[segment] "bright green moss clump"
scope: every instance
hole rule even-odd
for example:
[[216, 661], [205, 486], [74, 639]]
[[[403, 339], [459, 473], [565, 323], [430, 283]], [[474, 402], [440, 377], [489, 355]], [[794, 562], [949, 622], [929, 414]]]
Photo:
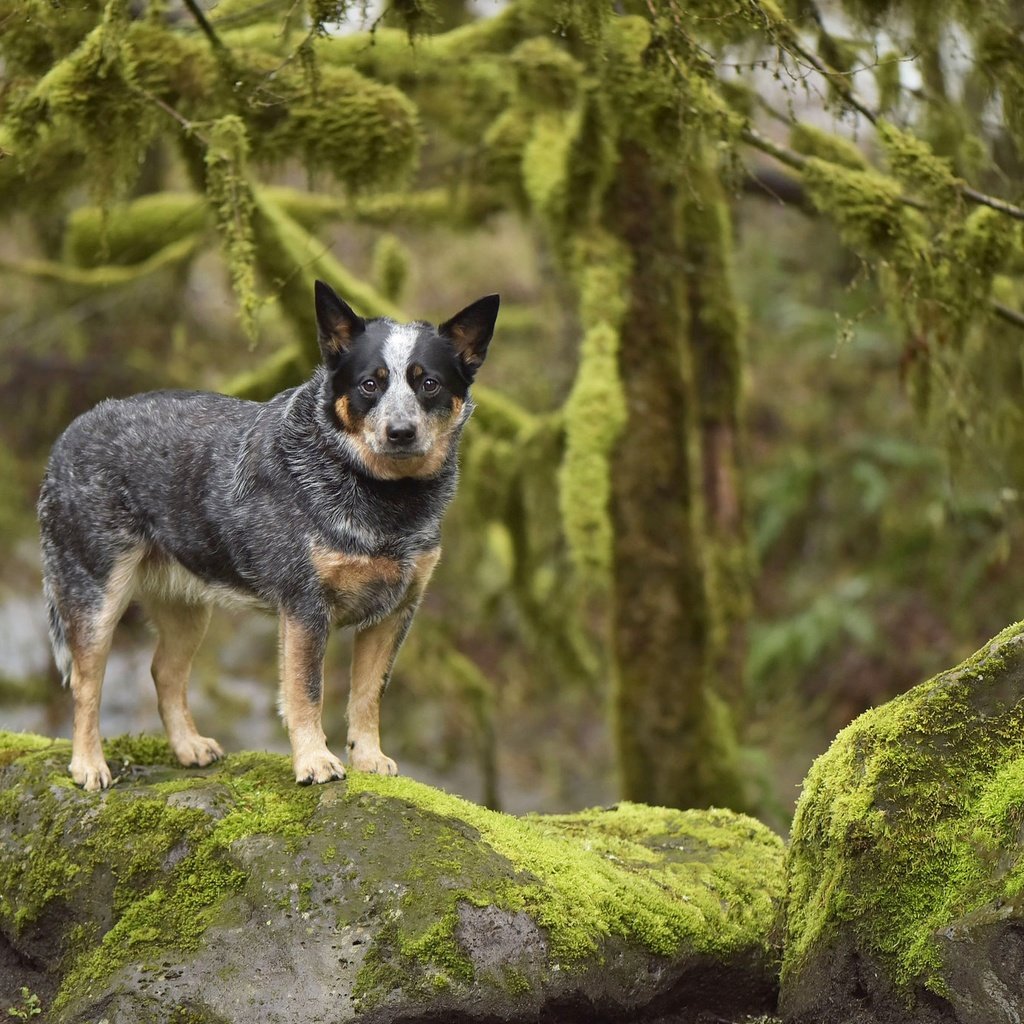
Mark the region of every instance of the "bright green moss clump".
[[728, 811], [678, 811], [626, 803], [567, 816], [534, 816], [520, 819], [494, 812], [409, 780], [359, 775], [349, 786], [350, 799], [360, 792], [400, 799], [429, 812], [466, 823], [479, 832], [480, 839], [512, 864], [522, 879], [485, 896], [508, 910], [524, 910], [548, 931], [553, 956], [566, 967], [595, 952], [603, 939], [615, 934], [668, 957], [685, 946], [701, 952], [734, 951], [761, 942], [765, 952], [774, 908], [783, 893], [778, 869], [783, 855], [782, 840], [754, 820]]
[[[203, 964], [227, 943], [258, 943], [261, 930], [278, 928], [267, 955], [279, 957], [277, 942], [338, 942], [358, 931], [365, 952], [337, 970], [361, 1010], [398, 999], [423, 1002], [471, 987], [513, 997], [596, 970], [611, 952], [627, 989], [650, 956], [759, 964], [769, 987], [773, 960], [772, 925], [783, 888], [782, 841], [757, 822], [728, 811], [677, 811], [627, 804], [565, 816], [517, 818], [499, 814], [418, 783], [355, 773], [342, 785], [296, 787], [287, 757], [242, 753], [204, 771], [172, 768], [166, 742], [145, 737], [111, 740], [106, 749], [118, 782], [104, 794], [85, 794], [67, 780], [68, 743], [0, 733], [0, 929], [18, 950], [45, 944], [62, 982], [53, 1010], [75, 1017], [152, 964], [183, 964], [213, 992], [218, 978], [205, 976]], [[488, 936], [505, 921], [515, 925], [509, 956], [478, 955], [472, 935]], [[473, 914], [483, 914], [484, 927], [474, 933]], [[526, 935], [529, 956], [516, 944]]]
[[966, 662], [861, 717], [841, 733], [810, 771], [796, 814], [789, 867], [790, 897], [787, 909], [784, 985], [796, 986], [806, 966], [838, 942], [848, 943], [887, 973], [898, 986], [922, 985], [940, 994], [946, 989], [937, 934], [979, 907], [1016, 897], [1024, 885], [1020, 832], [1024, 806], [1024, 623], [1009, 627]]

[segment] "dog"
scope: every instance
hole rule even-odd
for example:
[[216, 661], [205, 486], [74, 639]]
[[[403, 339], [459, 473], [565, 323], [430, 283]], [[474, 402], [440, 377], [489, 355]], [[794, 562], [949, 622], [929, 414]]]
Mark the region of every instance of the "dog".
[[440, 553], [440, 523], [456, 487], [458, 442], [473, 405], [469, 390], [492, 339], [500, 296], [484, 296], [436, 328], [421, 320], [402, 325], [387, 318], [362, 319], [326, 283], [315, 282], [315, 310], [322, 361], [309, 380], [262, 403], [197, 391], [159, 391], [103, 402], [74, 421], [54, 444], [38, 499], [44, 592], [55, 661], [74, 698], [71, 776], [76, 784], [95, 792], [113, 784], [98, 731], [101, 688], [114, 628], [133, 597], [141, 603], [159, 636], [152, 665], [160, 715], [172, 749], [183, 766], [206, 766], [224, 755], [217, 741], [199, 734], [189, 709], [187, 687], [193, 657], [205, 633], [212, 603], [253, 605], [279, 614], [280, 710], [290, 741], [295, 778], [302, 785], [345, 778], [345, 765], [328, 749], [322, 723], [324, 652], [332, 626], [355, 627], [348, 715], [347, 760], [357, 770], [396, 775], [398, 766], [380, 750], [379, 701]]

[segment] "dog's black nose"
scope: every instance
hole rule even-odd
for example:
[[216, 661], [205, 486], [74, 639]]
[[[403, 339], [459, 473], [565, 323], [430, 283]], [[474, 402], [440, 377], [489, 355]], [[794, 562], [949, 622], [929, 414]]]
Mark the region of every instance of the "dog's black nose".
[[414, 424], [410, 422], [397, 422], [388, 424], [386, 433], [389, 441], [395, 444], [406, 445], [412, 442], [416, 436], [416, 428]]

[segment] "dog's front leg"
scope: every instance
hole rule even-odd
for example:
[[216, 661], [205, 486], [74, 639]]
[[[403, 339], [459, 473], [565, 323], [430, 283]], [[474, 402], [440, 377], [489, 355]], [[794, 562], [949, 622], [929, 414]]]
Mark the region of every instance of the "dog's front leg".
[[296, 781], [301, 784], [322, 783], [345, 777], [345, 770], [341, 761], [328, 750], [322, 724], [323, 680], [323, 664], [328, 632], [327, 624], [312, 626], [282, 609], [280, 623], [280, 644], [281, 678], [280, 706], [291, 744]]
[[410, 586], [403, 602], [395, 612], [380, 622], [356, 633], [354, 642], [348, 714], [348, 738], [349, 762], [355, 769], [386, 775], [398, 774], [397, 764], [382, 752], [380, 745], [379, 724], [380, 697], [387, 684], [399, 650], [408, 632], [427, 584], [440, 555], [440, 549], [434, 549], [420, 556], [417, 560]]

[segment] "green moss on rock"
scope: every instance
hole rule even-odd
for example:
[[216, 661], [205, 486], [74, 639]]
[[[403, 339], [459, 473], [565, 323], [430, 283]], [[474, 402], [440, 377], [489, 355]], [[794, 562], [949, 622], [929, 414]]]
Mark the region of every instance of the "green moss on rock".
[[956, 1000], [947, 974], [956, 924], [988, 908], [1011, 905], [1024, 884], [1020, 839], [1024, 800], [1024, 623], [1006, 629], [966, 662], [857, 719], [811, 767], [795, 817], [789, 864], [789, 896], [785, 920], [784, 996], [798, 1020], [813, 1019], [816, 1003], [808, 988], [808, 978], [825, 987], [842, 987], [834, 972], [844, 949], [872, 965], [871, 975], [908, 1000], [920, 989]]
[[[692, 968], [728, 970], [734, 961], [755, 975], [758, 998], [772, 989], [772, 923], [782, 892], [782, 843], [753, 820], [726, 811], [682, 812], [627, 804], [565, 816], [509, 817], [412, 781], [352, 773], [343, 785], [296, 787], [285, 756], [235, 754], [205, 771], [171, 768], [165, 742], [126, 737], [107, 744], [117, 783], [104, 794], [87, 794], [70, 784], [66, 772], [68, 743], [0, 733], [0, 831], [0, 929], [14, 948], [60, 965], [54, 1020], [73, 1020], [116, 997], [145, 999], [166, 998], [168, 1006], [204, 1006], [217, 1019], [242, 1019], [224, 1011], [240, 949], [264, 971], [280, 970], [281, 949], [330, 942], [351, 952], [323, 963], [361, 1011], [385, 1005], [452, 1007], [461, 999], [532, 1000], [538, 1008], [546, 998], [579, 998], [579, 985], [600, 984], [640, 1003], [657, 995], [635, 980], [655, 976], [644, 966], [653, 956], [662, 979]], [[253, 995], [248, 1019], [280, 1020], [271, 992]], [[290, 968], [297, 980], [322, 961], [298, 957]]]

